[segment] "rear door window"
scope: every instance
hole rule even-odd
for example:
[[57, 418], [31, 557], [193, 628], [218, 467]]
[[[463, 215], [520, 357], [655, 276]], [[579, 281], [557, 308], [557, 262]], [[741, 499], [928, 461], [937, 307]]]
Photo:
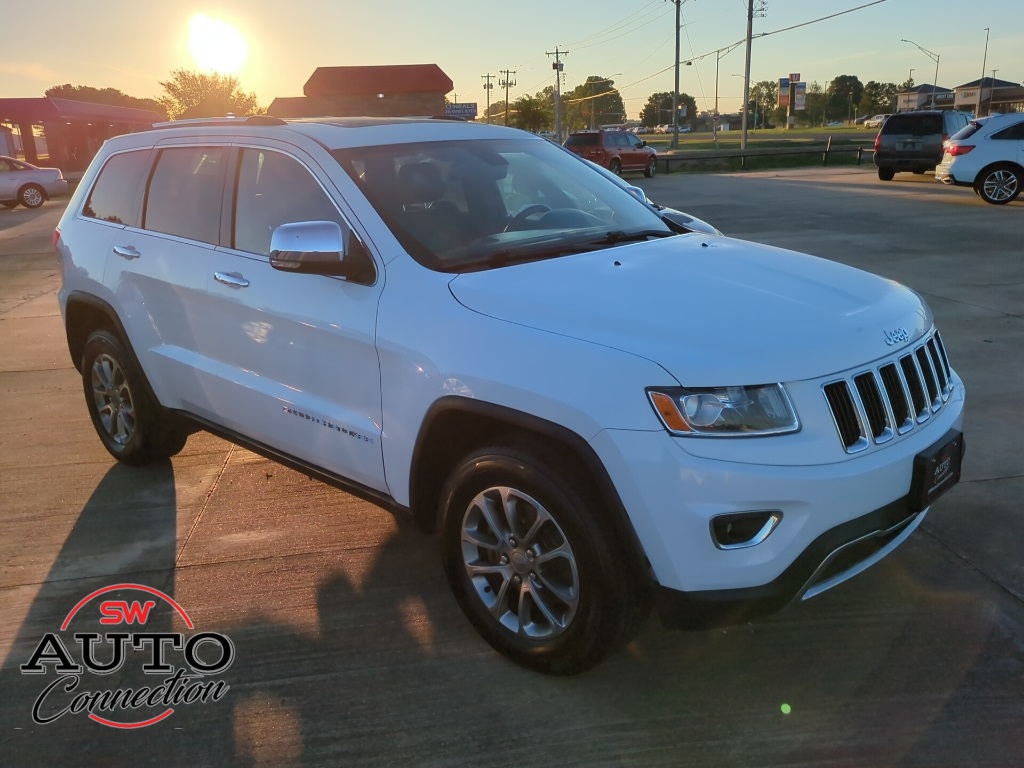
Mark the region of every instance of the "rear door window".
[[144, 180], [144, 175], [149, 163], [150, 150], [127, 152], [113, 155], [107, 160], [99, 174], [82, 211], [85, 216], [121, 225], [138, 226], [141, 193]]
[[224, 174], [227, 152], [224, 147], [174, 147], [161, 150], [151, 177], [145, 204], [143, 225], [145, 229], [212, 244], [218, 244], [220, 229]]

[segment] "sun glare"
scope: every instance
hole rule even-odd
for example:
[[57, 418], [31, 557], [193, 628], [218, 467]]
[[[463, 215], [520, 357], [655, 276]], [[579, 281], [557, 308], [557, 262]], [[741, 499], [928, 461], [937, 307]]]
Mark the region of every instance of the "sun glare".
[[204, 71], [211, 71], [228, 75], [237, 75], [246, 61], [247, 47], [244, 37], [235, 27], [224, 21], [201, 14], [197, 14], [191, 18], [189, 26], [189, 48], [192, 56], [199, 68]]

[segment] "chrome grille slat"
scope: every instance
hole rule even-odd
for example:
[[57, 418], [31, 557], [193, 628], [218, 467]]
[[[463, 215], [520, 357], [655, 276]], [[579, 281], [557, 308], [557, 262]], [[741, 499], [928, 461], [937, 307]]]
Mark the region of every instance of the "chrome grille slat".
[[941, 409], [953, 391], [953, 375], [938, 331], [933, 332], [903, 354], [883, 361], [875, 367], [853, 372], [847, 377], [825, 383], [823, 393], [845, 451], [855, 454], [875, 444], [884, 443], [915, 428]]

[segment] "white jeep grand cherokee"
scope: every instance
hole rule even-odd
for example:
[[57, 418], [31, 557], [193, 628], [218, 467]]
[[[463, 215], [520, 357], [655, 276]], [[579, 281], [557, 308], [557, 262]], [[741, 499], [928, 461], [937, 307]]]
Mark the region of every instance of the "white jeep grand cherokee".
[[922, 297], [894, 282], [813, 257], [685, 229], [549, 141], [507, 128], [430, 119], [327, 119], [289, 122], [263, 117], [187, 122], [109, 140], [87, 171], [55, 233], [64, 275], [60, 298], [72, 358], [82, 375], [87, 406], [105, 448], [120, 461], [137, 464], [175, 454], [196, 425], [417, 517], [439, 535], [442, 563], [462, 610], [491, 646], [520, 664], [552, 674], [582, 671], [631, 638], [653, 604], [667, 626], [706, 626], [768, 613], [840, 583], [890, 552], [920, 524], [930, 504], [960, 478], [964, 392]]

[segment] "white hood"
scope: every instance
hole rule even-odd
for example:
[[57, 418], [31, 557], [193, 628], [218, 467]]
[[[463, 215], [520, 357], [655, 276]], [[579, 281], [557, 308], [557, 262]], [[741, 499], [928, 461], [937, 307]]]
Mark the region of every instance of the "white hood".
[[681, 383], [689, 386], [746, 385], [817, 378], [882, 358], [898, 349], [887, 345], [887, 335], [904, 328], [911, 343], [931, 328], [931, 313], [917, 295], [898, 283], [824, 259], [733, 239], [692, 234], [458, 276], [449, 285], [459, 303], [481, 314], [629, 352], [660, 364]]

